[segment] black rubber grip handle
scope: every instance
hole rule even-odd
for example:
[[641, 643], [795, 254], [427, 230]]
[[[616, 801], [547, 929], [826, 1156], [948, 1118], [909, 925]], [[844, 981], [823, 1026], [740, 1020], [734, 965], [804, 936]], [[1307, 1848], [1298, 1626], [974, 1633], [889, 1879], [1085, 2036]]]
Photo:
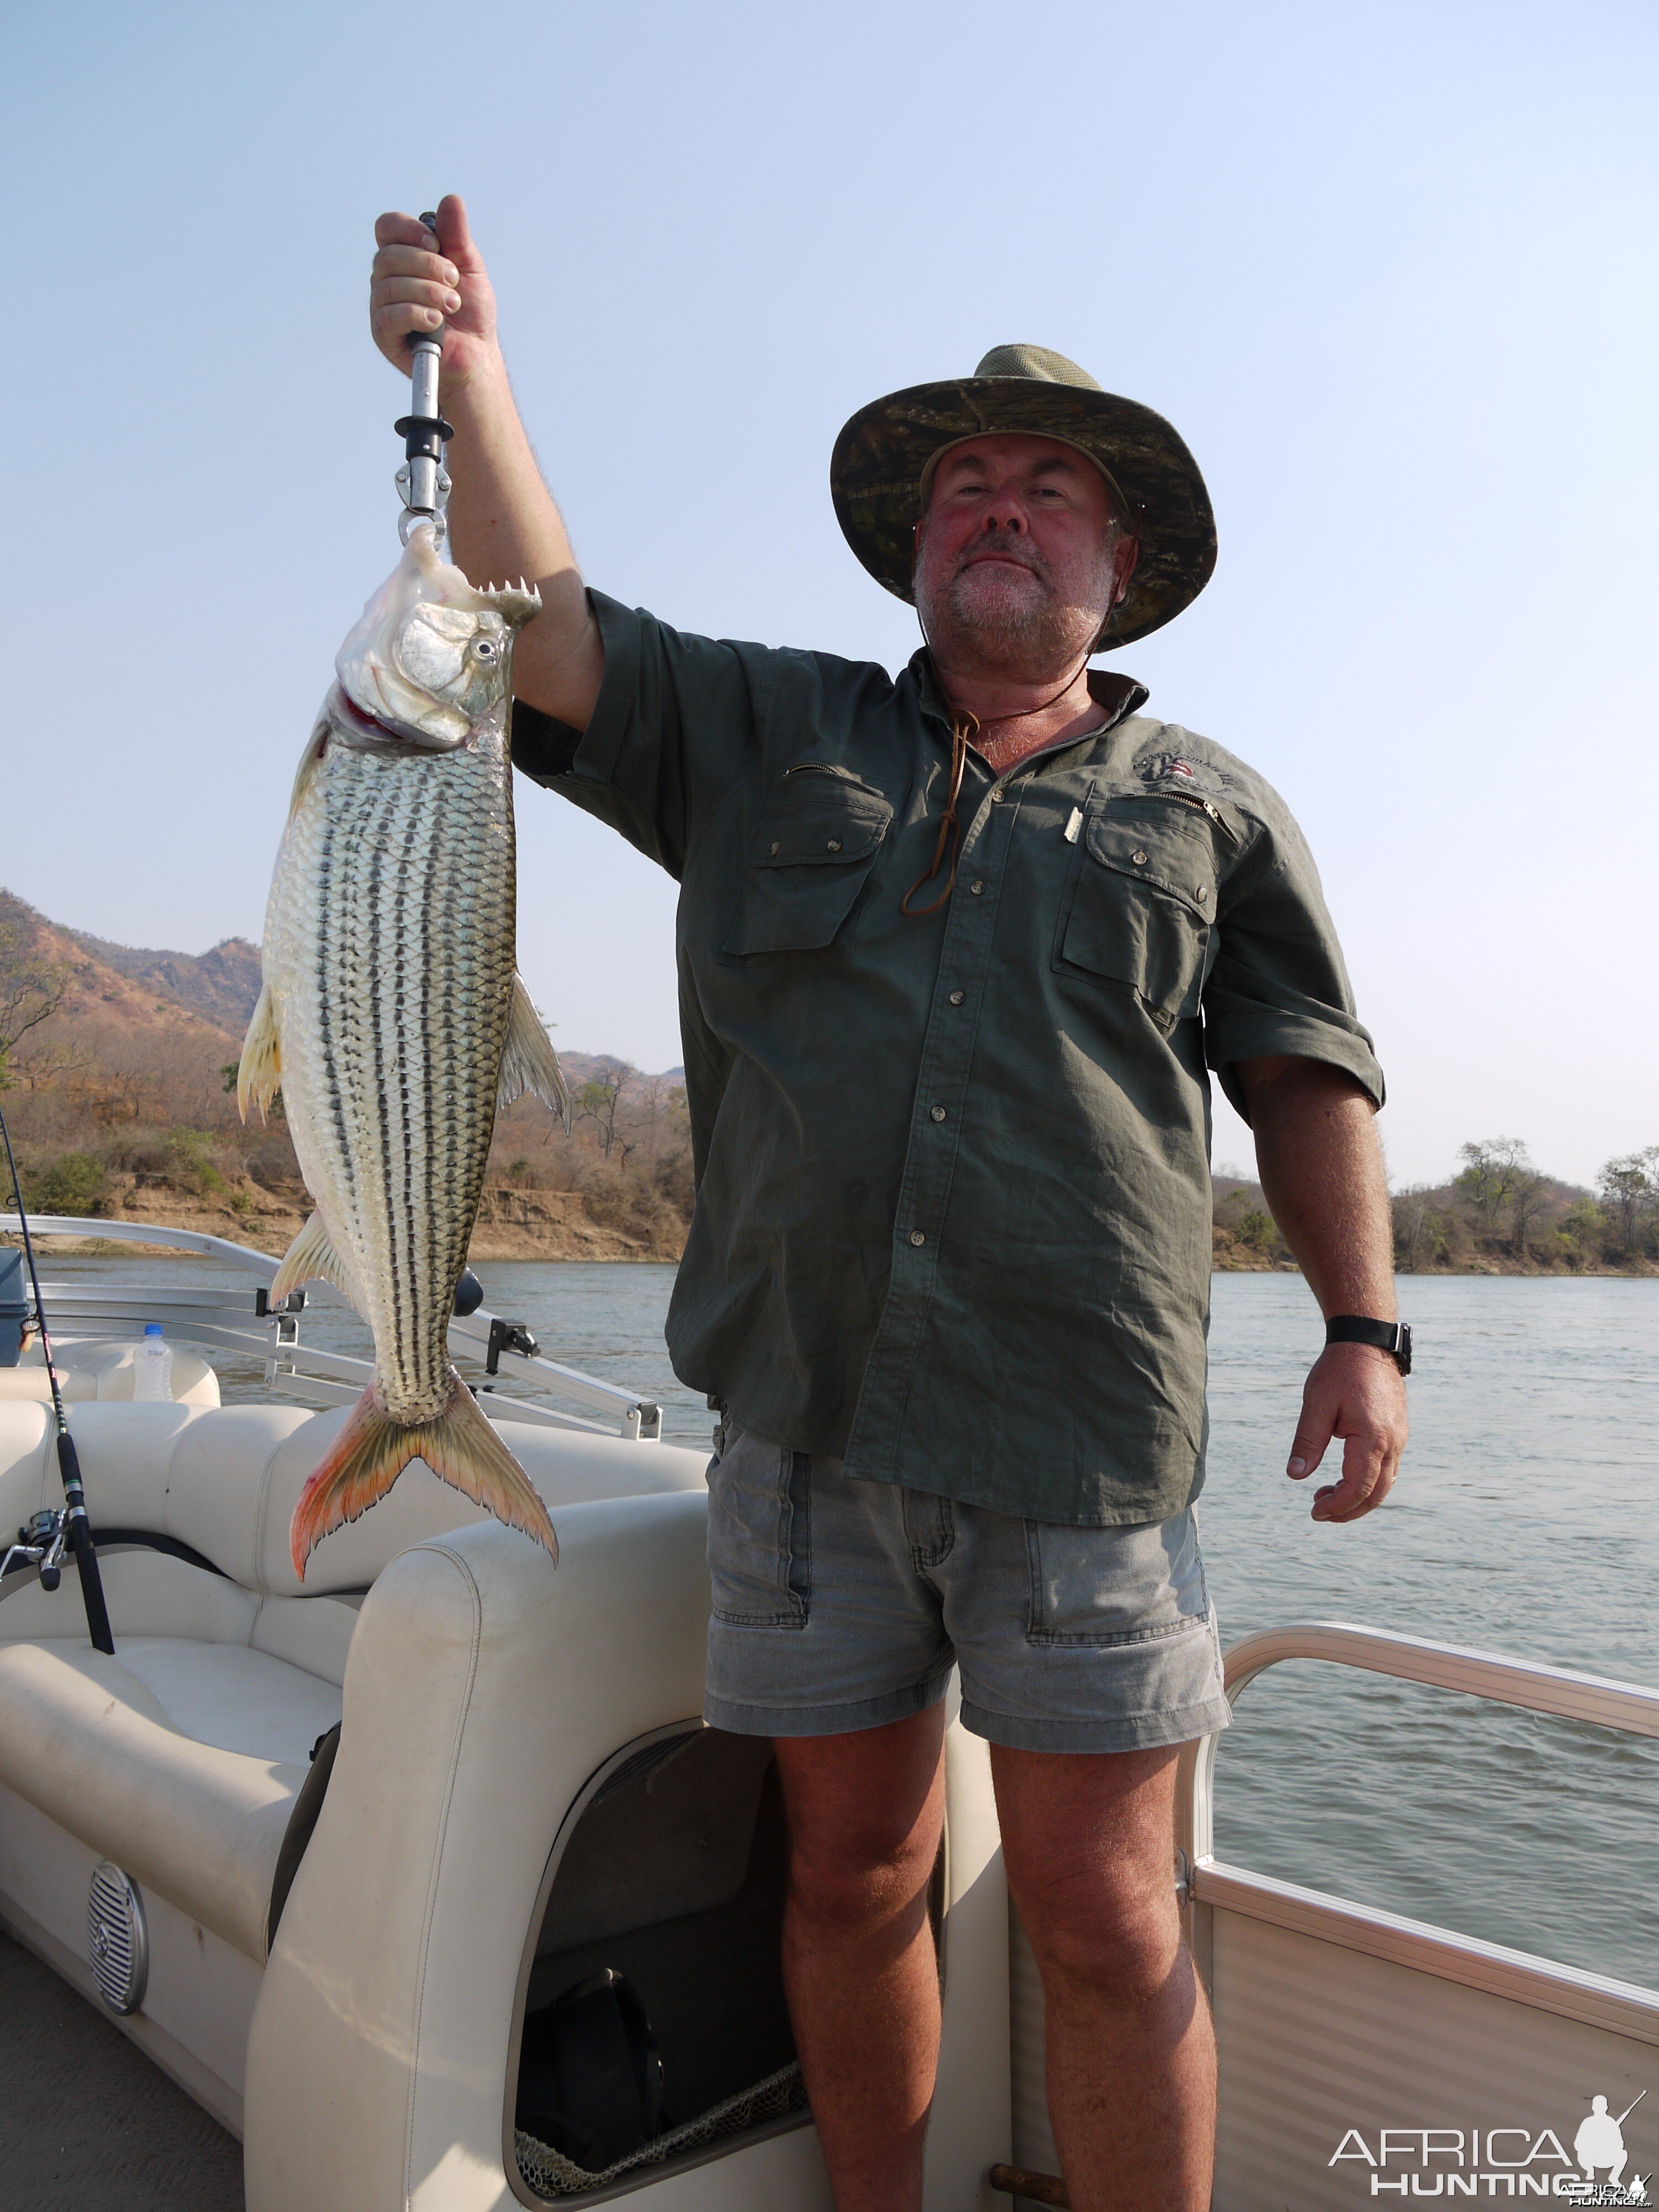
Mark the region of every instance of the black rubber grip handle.
[[[89, 1634], [94, 1648], [113, 1656], [114, 1645], [96, 1553], [83, 1509], [71, 1513], [70, 1541], [76, 1554]], [[72, 1509], [82, 1505], [82, 1492], [78, 1457], [73, 1438], [65, 1429], [58, 1434], [58, 1449], [61, 1476]]]

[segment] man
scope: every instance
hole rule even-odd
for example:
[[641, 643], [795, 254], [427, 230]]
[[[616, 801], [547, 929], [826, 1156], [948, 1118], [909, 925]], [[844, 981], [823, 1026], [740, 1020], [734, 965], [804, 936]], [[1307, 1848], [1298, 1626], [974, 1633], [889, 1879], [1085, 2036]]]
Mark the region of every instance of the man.
[[927, 645], [904, 672], [685, 636], [585, 589], [512, 402], [484, 266], [454, 198], [429, 231], [406, 216], [380, 220], [371, 305], [376, 342], [402, 367], [407, 335], [447, 320], [442, 399], [453, 424], [453, 544], [469, 574], [533, 576], [544, 599], [515, 653], [517, 765], [610, 823], [681, 880], [678, 957], [699, 1200], [668, 1322], [676, 1370], [723, 1410], [710, 1478], [709, 1719], [776, 1740], [793, 1840], [784, 1968], [805, 2074], [839, 2212], [915, 2212], [939, 2009], [926, 1896], [941, 1830], [943, 1697], [956, 1667], [965, 1724], [989, 1740], [1009, 1881], [1048, 1992], [1049, 2107], [1074, 2207], [1207, 2207], [1213, 2125], [1213, 2042], [1170, 1881], [1177, 1749], [1227, 1718], [1191, 1505], [1202, 1479], [1209, 1255], [1208, 1064], [1255, 1127], [1263, 1188], [1327, 1317], [1350, 1316], [1310, 1373], [1287, 1472], [1311, 1474], [1334, 1435], [1346, 1440], [1341, 1479], [1316, 1494], [1316, 1519], [1352, 1522], [1386, 1496], [1406, 1435], [1386, 1188], [1371, 1119], [1382, 1088], [1306, 849], [1282, 801], [1231, 755], [1141, 714], [1143, 689], [1088, 659], [1173, 617], [1207, 580], [1215, 539], [1199, 471], [1170, 427], [1051, 354], [1003, 347], [967, 378], [878, 400], [843, 429], [831, 468], [838, 516], [865, 567], [918, 610]]

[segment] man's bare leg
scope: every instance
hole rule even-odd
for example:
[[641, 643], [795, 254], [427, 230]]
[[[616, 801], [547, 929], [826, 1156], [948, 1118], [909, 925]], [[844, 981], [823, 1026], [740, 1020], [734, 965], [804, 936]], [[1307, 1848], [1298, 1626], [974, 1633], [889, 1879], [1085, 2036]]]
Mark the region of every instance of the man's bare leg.
[[1074, 2212], [1208, 2211], [1213, 2160], [1215, 2066], [1213, 2038], [1205, 1993], [1181, 1934], [1173, 1875], [1176, 1748], [1093, 1756], [1029, 1753], [993, 1747], [992, 1758], [1009, 1885], [1041, 1968], [1047, 2002], [1048, 2093], [1052, 2125]]
[[939, 2052], [939, 2006], [937, 1960], [926, 1904], [943, 1820], [942, 1705], [908, 1719], [854, 1734], [776, 1741], [790, 1829], [790, 1884], [783, 1930], [784, 1976], [795, 2038], [838, 2212], [920, 2212], [926, 2128]]

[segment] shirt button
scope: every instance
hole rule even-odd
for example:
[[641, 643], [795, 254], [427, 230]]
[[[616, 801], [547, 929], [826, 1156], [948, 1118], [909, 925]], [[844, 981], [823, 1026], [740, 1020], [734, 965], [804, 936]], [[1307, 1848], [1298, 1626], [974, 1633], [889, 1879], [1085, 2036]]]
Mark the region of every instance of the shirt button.
[[839, 853], [842, 848], [842, 841], [836, 839], [828, 840], [827, 848], [831, 854]]
[[970, 893], [975, 896], [981, 895], [985, 888], [984, 879], [974, 879], [969, 885]]
[[780, 842], [775, 841], [769, 845], [769, 854], [775, 856], [781, 850]]
[[1146, 865], [1148, 857], [1146, 852], [1143, 849], [1138, 849], [1132, 854], [1132, 862], [1138, 866], [1143, 866]]
[[926, 1240], [925, 1233], [919, 1230], [913, 1230], [909, 1234], [909, 1243], [914, 1247], [921, 1247], [925, 1245]]
[[946, 1109], [943, 1105], [936, 1104], [931, 1109], [931, 1118], [936, 1123], [943, 1123], [946, 1118]]
[[994, 805], [1001, 803], [1005, 795], [1002, 787], [997, 787], [993, 789], [990, 794], [990, 802]]
[[953, 1006], [959, 1006], [964, 1003], [965, 993], [961, 989], [954, 989], [948, 994], [949, 1003]]
[[1207, 894], [1206, 886], [1200, 885], [1196, 890], [1194, 896], [1201, 903], [1206, 897]]

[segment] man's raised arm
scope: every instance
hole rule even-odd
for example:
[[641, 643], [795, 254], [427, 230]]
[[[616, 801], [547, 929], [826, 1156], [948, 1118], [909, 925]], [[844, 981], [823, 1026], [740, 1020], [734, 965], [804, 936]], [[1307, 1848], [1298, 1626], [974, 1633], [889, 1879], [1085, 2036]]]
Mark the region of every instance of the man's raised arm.
[[379, 349], [406, 374], [408, 337], [446, 325], [441, 383], [441, 404], [456, 432], [447, 454], [453, 485], [448, 510], [452, 556], [473, 583], [529, 580], [540, 588], [544, 611], [519, 634], [513, 660], [514, 691], [530, 704], [577, 729], [586, 728], [598, 698], [604, 670], [603, 647], [562, 519], [544, 481], [519, 416], [497, 336], [495, 298], [482, 257], [471, 238], [463, 201], [449, 194], [436, 209], [437, 240], [416, 216], [390, 212], [378, 218], [370, 299], [372, 331]]

